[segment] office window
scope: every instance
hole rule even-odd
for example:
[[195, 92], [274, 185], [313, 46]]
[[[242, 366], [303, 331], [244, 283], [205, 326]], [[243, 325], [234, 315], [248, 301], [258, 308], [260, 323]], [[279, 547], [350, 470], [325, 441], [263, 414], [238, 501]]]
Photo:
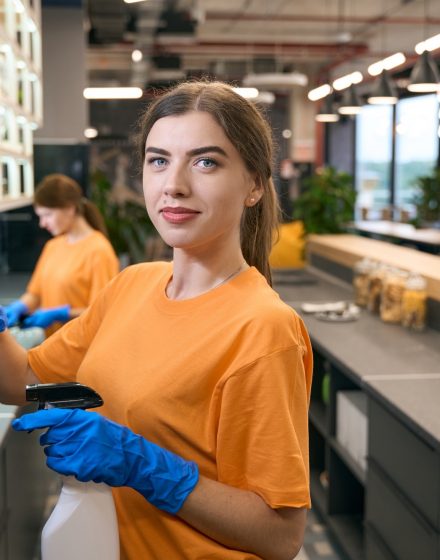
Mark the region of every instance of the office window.
[[379, 214], [380, 209], [389, 205], [391, 188], [392, 137], [393, 111], [393, 106], [366, 105], [356, 117], [356, 152], [355, 171], [358, 217], [362, 214], [358, 209], [365, 209], [370, 217], [375, 217], [375, 214]]
[[396, 141], [395, 164], [395, 205], [404, 208], [411, 204], [416, 190], [416, 181], [419, 176], [430, 174], [437, 164], [439, 151], [438, 120], [438, 102], [436, 94], [429, 94], [412, 97], [400, 100], [396, 108]]

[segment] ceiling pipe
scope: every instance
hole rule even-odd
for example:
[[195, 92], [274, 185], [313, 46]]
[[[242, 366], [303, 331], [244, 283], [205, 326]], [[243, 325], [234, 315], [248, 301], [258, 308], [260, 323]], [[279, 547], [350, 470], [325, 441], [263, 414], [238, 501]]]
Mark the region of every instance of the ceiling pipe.
[[[212, 20], [219, 21], [224, 21], [239, 20], [244, 21], [283, 22], [298, 22], [305, 23], [309, 22], [314, 23], [336, 23], [340, 22], [340, 16], [334, 16], [297, 15], [279, 14], [253, 14], [233, 12], [223, 12], [207, 11], [205, 14], [206, 21]], [[344, 23], [378, 24], [381, 23], [393, 25], [420, 25], [424, 24], [433, 25], [440, 25], [440, 18], [434, 18], [414, 17], [396, 17], [388, 18], [382, 15], [377, 17], [344, 16]]]

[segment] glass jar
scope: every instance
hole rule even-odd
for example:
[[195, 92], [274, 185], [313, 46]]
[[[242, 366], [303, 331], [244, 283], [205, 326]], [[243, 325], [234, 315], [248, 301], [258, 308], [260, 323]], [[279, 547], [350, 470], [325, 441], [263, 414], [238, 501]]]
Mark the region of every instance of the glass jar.
[[383, 284], [387, 271], [386, 265], [379, 264], [369, 273], [368, 294], [367, 308], [370, 312], [379, 314], [380, 309], [381, 297]]
[[421, 275], [413, 274], [408, 278], [406, 283], [402, 301], [402, 324], [406, 327], [418, 330], [423, 330], [426, 325], [427, 299], [427, 286], [426, 281]]
[[402, 301], [408, 275], [406, 272], [398, 269], [390, 269], [384, 278], [382, 290], [380, 308], [380, 317], [384, 322], [393, 323], [400, 323], [402, 319]]
[[377, 265], [371, 259], [363, 258], [355, 263], [353, 271], [353, 277], [354, 299], [355, 303], [360, 307], [367, 307], [369, 290], [370, 273], [372, 272]]

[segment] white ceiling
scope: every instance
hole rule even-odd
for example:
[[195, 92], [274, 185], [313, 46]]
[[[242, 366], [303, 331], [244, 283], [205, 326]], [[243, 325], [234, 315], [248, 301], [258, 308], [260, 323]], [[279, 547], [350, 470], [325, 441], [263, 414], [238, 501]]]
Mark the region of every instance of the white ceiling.
[[[353, 70], [359, 70], [365, 74], [368, 64], [400, 50], [412, 61], [415, 55], [414, 45], [425, 38], [440, 33], [440, 0], [176, 0], [171, 2], [175, 10], [195, 22], [193, 34], [173, 33], [154, 34], [161, 21], [161, 12], [170, 4], [170, 0], [148, 0], [134, 4], [126, 4], [121, 0], [88, 0], [89, 21], [96, 43], [89, 45], [88, 54], [89, 85], [108, 82], [126, 85], [133, 83], [144, 84], [158, 79], [159, 75], [172, 77], [176, 72], [158, 72], [152, 60], [152, 55], [180, 56], [181, 62], [180, 74], [210, 72], [221, 79], [238, 80], [247, 72], [300, 71], [308, 75], [310, 87]], [[134, 47], [141, 49], [145, 57], [142, 62], [135, 64], [131, 61], [131, 53]], [[440, 56], [440, 48], [434, 55]]]

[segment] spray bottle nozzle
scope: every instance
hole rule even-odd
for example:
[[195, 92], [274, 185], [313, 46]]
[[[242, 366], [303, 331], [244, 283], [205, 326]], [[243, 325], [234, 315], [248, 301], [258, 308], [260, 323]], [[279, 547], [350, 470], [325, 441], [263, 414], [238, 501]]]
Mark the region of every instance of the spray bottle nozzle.
[[26, 401], [38, 402], [38, 410], [49, 407], [62, 408], [75, 408], [86, 409], [99, 407], [103, 405], [103, 401], [100, 395], [88, 386], [78, 383], [71, 382], [67, 383], [35, 384], [26, 386]]

